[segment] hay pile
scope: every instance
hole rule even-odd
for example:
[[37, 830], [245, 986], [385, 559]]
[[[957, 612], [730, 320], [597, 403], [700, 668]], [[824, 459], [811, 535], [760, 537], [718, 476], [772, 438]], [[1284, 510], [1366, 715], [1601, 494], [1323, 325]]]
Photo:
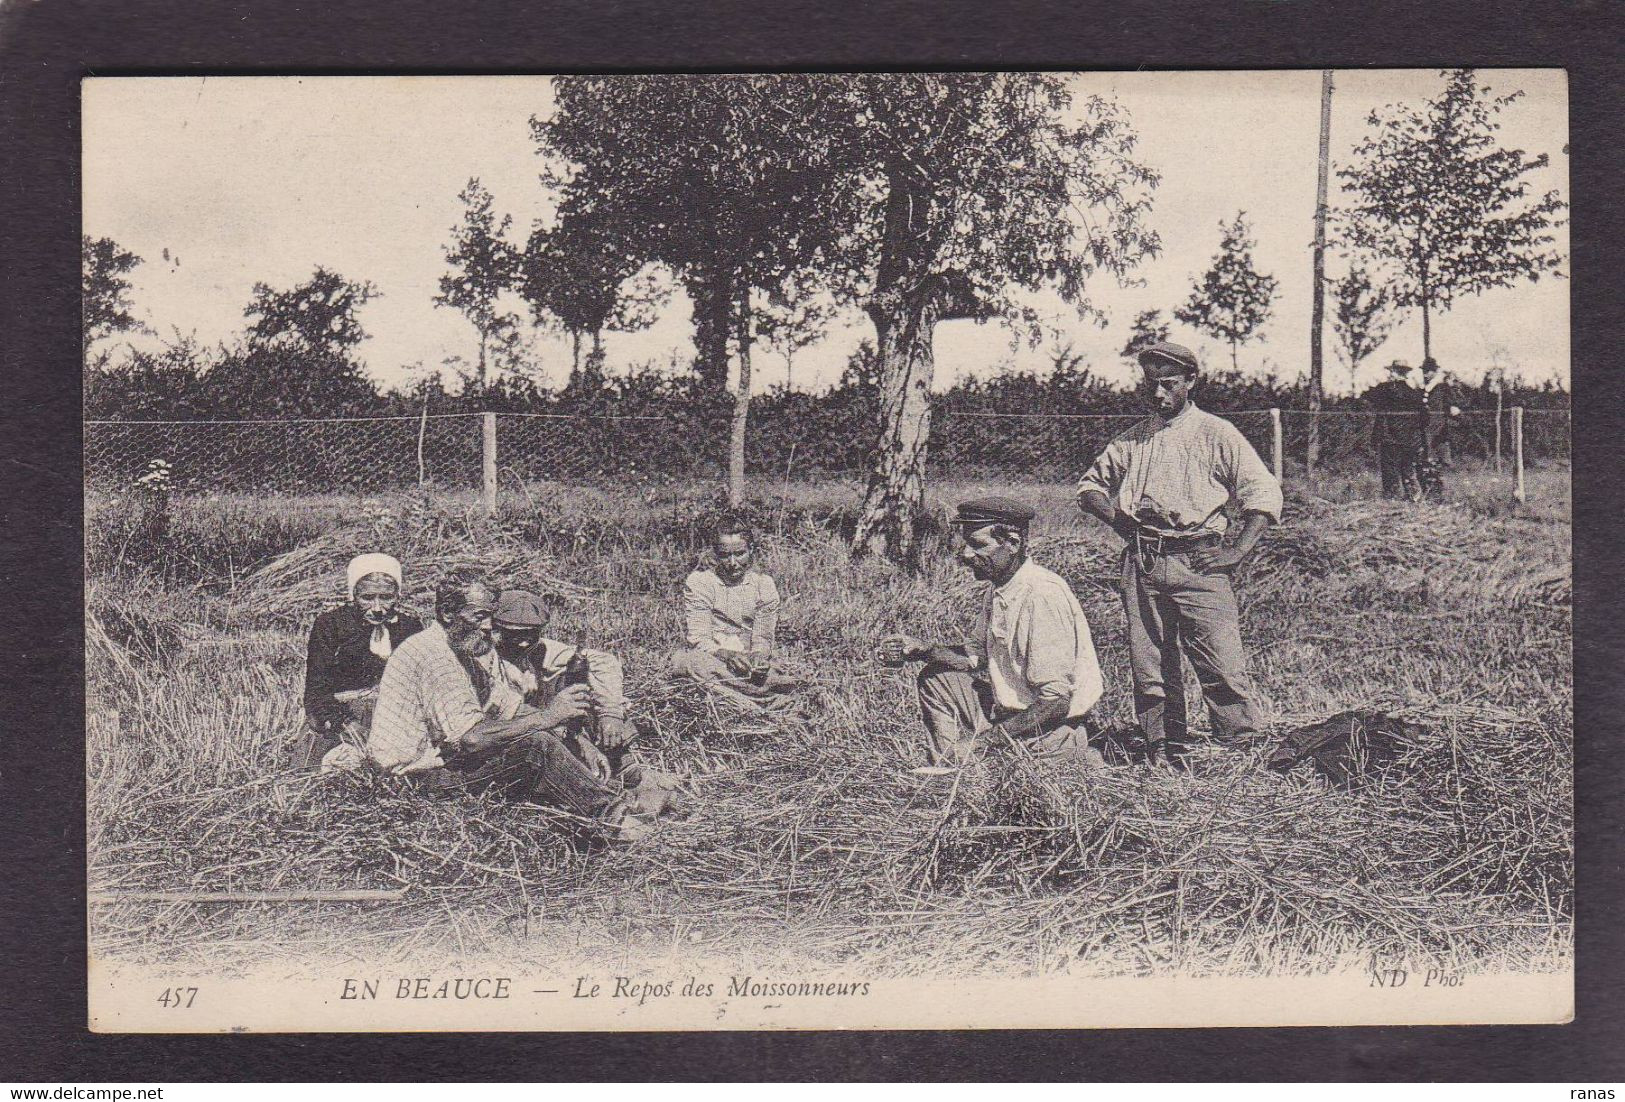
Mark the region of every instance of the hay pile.
[[[91, 696], [125, 712], [125, 727], [96, 743], [91, 762], [92, 881], [96, 890], [402, 889], [400, 902], [335, 912], [312, 905], [211, 908], [127, 903], [98, 909], [94, 935], [103, 952], [171, 959], [179, 943], [279, 946], [332, 937], [339, 920], [347, 951], [371, 938], [395, 951], [472, 953], [521, 927], [586, 952], [692, 935], [720, 953], [791, 943], [815, 959], [903, 971], [1050, 967], [1047, 944], [1110, 968], [1242, 971], [1319, 966], [1351, 944], [1365, 951], [1490, 953], [1524, 932], [1556, 937], [1572, 916], [1571, 765], [1563, 691], [1526, 706], [1484, 702], [1485, 688], [1406, 706], [1373, 692], [1335, 705], [1395, 709], [1423, 732], [1387, 772], [1353, 792], [1326, 788], [1307, 768], [1279, 777], [1260, 768], [1264, 751], [1207, 753], [1190, 776], [1123, 767], [1069, 774], [1016, 754], [996, 754], [954, 778], [914, 776], [919, 736], [905, 676], [877, 671], [869, 655], [875, 634], [961, 613], [976, 600], [972, 582], [946, 572], [923, 583], [882, 579], [878, 565], [850, 566], [835, 540], [807, 531], [765, 549], [778, 577], [793, 580], [808, 607], [787, 609], [784, 637], [819, 654], [810, 719], [780, 724], [719, 712], [704, 694], [660, 682], [657, 650], [627, 651], [634, 695], [652, 726], [644, 756], [693, 784], [695, 813], [628, 847], [557, 811], [487, 798], [425, 799], [393, 779], [312, 778], [277, 772], [279, 745], [296, 727], [299, 637], [314, 610], [335, 600], [347, 557], [384, 546], [407, 562], [412, 603], [426, 609], [433, 577], [462, 566], [587, 598], [609, 577], [646, 579], [648, 600], [595, 604], [599, 635], [642, 647], [649, 617], [686, 564], [687, 548], [648, 547], [620, 557], [542, 555], [511, 527], [450, 519], [380, 533], [370, 521], [336, 530], [264, 566], [221, 600], [232, 615], [184, 613], [148, 593], [122, 614], [145, 629], [113, 628], [108, 595], [93, 593]], [[1477, 569], [1514, 584], [1507, 546], [1485, 549], [1484, 522], [1374, 504], [1309, 518], [1269, 536], [1247, 582], [1262, 603], [1294, 601], [1335, 625], [1367, 609], [1315, 596], [1363, 573], [1422, 569], [1448, 597]], [[1092, 608], [1106, 608], [1116, 551], [1091, 536], [1046, 535], [1038, 552], [1072, 578], [1097, 580]], [[264, 639], [222, 666], [216, 645], [249, 622], [267, 626]], [[230, 703], [281, 695], [272, 716]], [[1450, 669], [1475, 677], [1480, 656], [1465, 651]], [[1108, 656], [1118, 646], [1103, 615], [1097, 641]], [[1467, 631], [1482, 618], [1471, 608], [1458, 615]]]

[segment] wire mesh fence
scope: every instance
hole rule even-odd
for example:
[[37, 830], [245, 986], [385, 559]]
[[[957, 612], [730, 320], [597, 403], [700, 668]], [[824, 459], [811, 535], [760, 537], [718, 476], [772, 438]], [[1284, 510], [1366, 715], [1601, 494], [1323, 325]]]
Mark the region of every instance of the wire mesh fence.
[[[173, 491], [299, 494], [376, 493], [418, 487], [489, 492], [505, 484], [623, 482], [646, 478], [715, 479], [726, 469], [726, 421], [675, 416], [631, 417], [476, 413], [349, 419], [258, 421], [94, 421], [85, 423], [86, 489], [115, 492], [132, 485], [155, 459], [166, 462]], [[1137, 415], [1075, 415], [938, 411], [933, 418], [927, 472], [933, 478], [1002, 478], [1021, 483], [1074, 482], [1112, 438], [1144, 418]], [[1376, 471], [1386, 415], [1359, 411], [1249, 410], [1222, 413], [1288, 482]], [[1423, 424], [1410, 417], [1405, 428], [1442, 466], [1471, 465], [1505, 472], [1568, 463], [1572, 431], [1568, 409], [1510, 410], [1440, 415]], [[777, 478], [862, 477], [870, 466], [872, 439], [862, 428], [789, 412], [755, 422], [747, 447], [747, 472]]]

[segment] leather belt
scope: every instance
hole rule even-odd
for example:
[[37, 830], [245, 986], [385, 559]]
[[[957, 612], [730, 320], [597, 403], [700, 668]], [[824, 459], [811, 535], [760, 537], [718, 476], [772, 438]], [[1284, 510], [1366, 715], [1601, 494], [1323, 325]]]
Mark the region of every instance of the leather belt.
[[1135, 530], [1135, 546], [1138, 554], [1163, 555], [1183, 553], [1221, 544], [1221, 536], [1212, 532], [1189, 536], [1172, 536], [1141, 530]]

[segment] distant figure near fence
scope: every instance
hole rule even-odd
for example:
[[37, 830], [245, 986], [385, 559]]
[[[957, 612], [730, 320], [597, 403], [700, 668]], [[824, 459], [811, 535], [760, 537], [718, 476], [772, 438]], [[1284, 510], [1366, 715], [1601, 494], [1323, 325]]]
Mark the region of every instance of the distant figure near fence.
[[1373, 442], [1377, 452], [1383, 495], [1390, 498], [1418, 499], [1422, 494], [1421, 473], [1425, 403], [1423, 391], [1409, 380], [1414, 368], [1403, 360], [1397, 359], [1387, 366], [1391, 377], [1371, 388], [1364, 394], [1364, 400], [1376, 415], [1373, 427]]

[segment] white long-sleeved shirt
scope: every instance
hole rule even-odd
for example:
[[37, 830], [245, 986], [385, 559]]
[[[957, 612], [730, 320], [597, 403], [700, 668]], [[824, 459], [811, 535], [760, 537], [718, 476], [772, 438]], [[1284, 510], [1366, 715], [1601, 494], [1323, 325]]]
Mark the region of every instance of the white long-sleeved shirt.
[[737, 585], [727, 585], [711, 569], [691, 571], [684, 583], [685, 638], [689, 645], [707, 653], [725, 650], [769, 655], [774, 651], [780, 596], [771, 576], [749, 570]]
[[987, 667], [997, 703], [1007, 709], [1024, 710], [1040, 700], [1068, 698], [1070, 717], [1082, 717], [1096, 704], [1103, 693], [1103, 679], [1087, 621], [1072, 589], [1061, 576], [1028, 559], [1004, 585], [989, 590], [982, 611], [981, 634], [986, 650]]
[[1233, 499], [1242, 511], [1258, 511], [1279, 522], [1282, 508], [1281, 486], [1242, 433], [1231, 423], [1189, 403], [1170, 422], [1154, 415], [1132, 426], [1109, 443], [1079, 483], [1077, 493], [1096, 490], [1113, 499], [1115, 506], [1151, 531], [1169, 535], [1222, 534], [1229, 525], [1222, 508]]

